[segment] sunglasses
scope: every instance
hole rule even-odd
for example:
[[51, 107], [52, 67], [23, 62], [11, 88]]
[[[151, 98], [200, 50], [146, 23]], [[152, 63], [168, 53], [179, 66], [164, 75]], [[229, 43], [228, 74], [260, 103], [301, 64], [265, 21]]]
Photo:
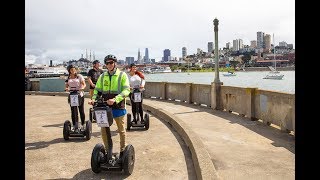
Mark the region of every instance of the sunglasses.
[[114, 61], [110, 61], [106, 62], [106, 65], [110, 64], [114, 64]]

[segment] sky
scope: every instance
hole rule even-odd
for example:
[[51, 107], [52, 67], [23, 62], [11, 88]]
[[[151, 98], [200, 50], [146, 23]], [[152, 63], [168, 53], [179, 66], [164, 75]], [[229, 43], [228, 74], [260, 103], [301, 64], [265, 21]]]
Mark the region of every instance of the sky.
[[25, 64], [49, 64], [51, 59], [55, 65], [73, 59], [77, 60], [88, 53], [95, 54], [95, 58], [103, 62], [104, 57], [109, 54], [113, 54], [119, 59], [125, 60], [125, 57], [134, 57], [137, 61], [138, 49], [143, 57], [147, 47], [149, 52], [149, 58], [160, 61], [163, 56], [164, 49], [171, 49], [171, 57], [182, 57], [182, 47], [187, 47], [187, 55], [196, 53], [198, 48], [207, 51], [207, 43], [215, 41], [213, 21], [216, 17], [219, 21], [218, 30], [218, 48], [224, 48], [229, 41], [232, 47], [232, 41], [236, 39], [242, 39], [245, 45], [250, 45], [250, 40], [256, 40], [257, 32], [261, 31], [274, 37], [276, 46], [282, 41], [295, 45], [295, 0], [229, 0], [225, 1], [203, 0], [25, 0]]

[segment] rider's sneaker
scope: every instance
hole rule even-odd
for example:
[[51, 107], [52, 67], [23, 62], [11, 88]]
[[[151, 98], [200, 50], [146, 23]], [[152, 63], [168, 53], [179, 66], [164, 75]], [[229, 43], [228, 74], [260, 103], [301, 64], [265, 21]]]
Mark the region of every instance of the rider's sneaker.
[[82, 125], [81, 128], [82, 131], [86, 130], [85, 129], [84, 125]]

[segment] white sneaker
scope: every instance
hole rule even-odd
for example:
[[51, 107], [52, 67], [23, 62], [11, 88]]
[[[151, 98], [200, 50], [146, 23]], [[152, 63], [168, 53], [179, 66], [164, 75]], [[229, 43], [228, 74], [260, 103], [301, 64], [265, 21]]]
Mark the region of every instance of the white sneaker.
[[81, 125], [81, 130], [84, 131], [85, 129], [84, 125]]

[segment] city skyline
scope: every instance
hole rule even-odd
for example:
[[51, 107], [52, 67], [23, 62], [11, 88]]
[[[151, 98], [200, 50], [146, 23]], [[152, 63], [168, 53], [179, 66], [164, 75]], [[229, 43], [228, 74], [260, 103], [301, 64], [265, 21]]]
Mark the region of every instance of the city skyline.
[[[242, 39], [244, 45], [250, 45], [250, 41], [257, 40], [256, 34], [260, 31], [270, 35], [275, 34], [275, 44], [284, 41], [295, 46], [295, 2], [290, 0], [282, 1], [251, 1], [247, 0], [239, 2], [234, 0], [226, 2], [212, 2], [208, 0], [191, 0], [187, 1], [177, 0], [173, 2], [168, 0], [152, 2], [144, 0], [131, 1], [125, 0], [118, 2], [106, 2], [97, 0], [87, 1], [83, 0], [73, 1], [50, 0], [44, 1], [26, 0], [25, 23], [25, 64], [33, 63], [48, 64], [50, 59], [57, 63], [73, 59], [79, 59], [86, 49], [94, 51], [95, 59], [101, 60], [109, 53], [114, 55], [123, 60], [127, 57], [137, 57], [138, 48], [141, 54], [145, 54], [144, 49], [148, 48], [150, 59], [162, 60], [164, 49], [170, 49], [172, 57], [181, 57], [181, 48], [186, 46], [188, 55], [196, 53], [198, 47], [206, 52], [208, 42], [214, 42], [213, 19], [217, 18], [219, 22], [219, 48], [225, 47], [227, 43], [237, 39]], [[257, 9], [259, 3], [264, 4]]]

